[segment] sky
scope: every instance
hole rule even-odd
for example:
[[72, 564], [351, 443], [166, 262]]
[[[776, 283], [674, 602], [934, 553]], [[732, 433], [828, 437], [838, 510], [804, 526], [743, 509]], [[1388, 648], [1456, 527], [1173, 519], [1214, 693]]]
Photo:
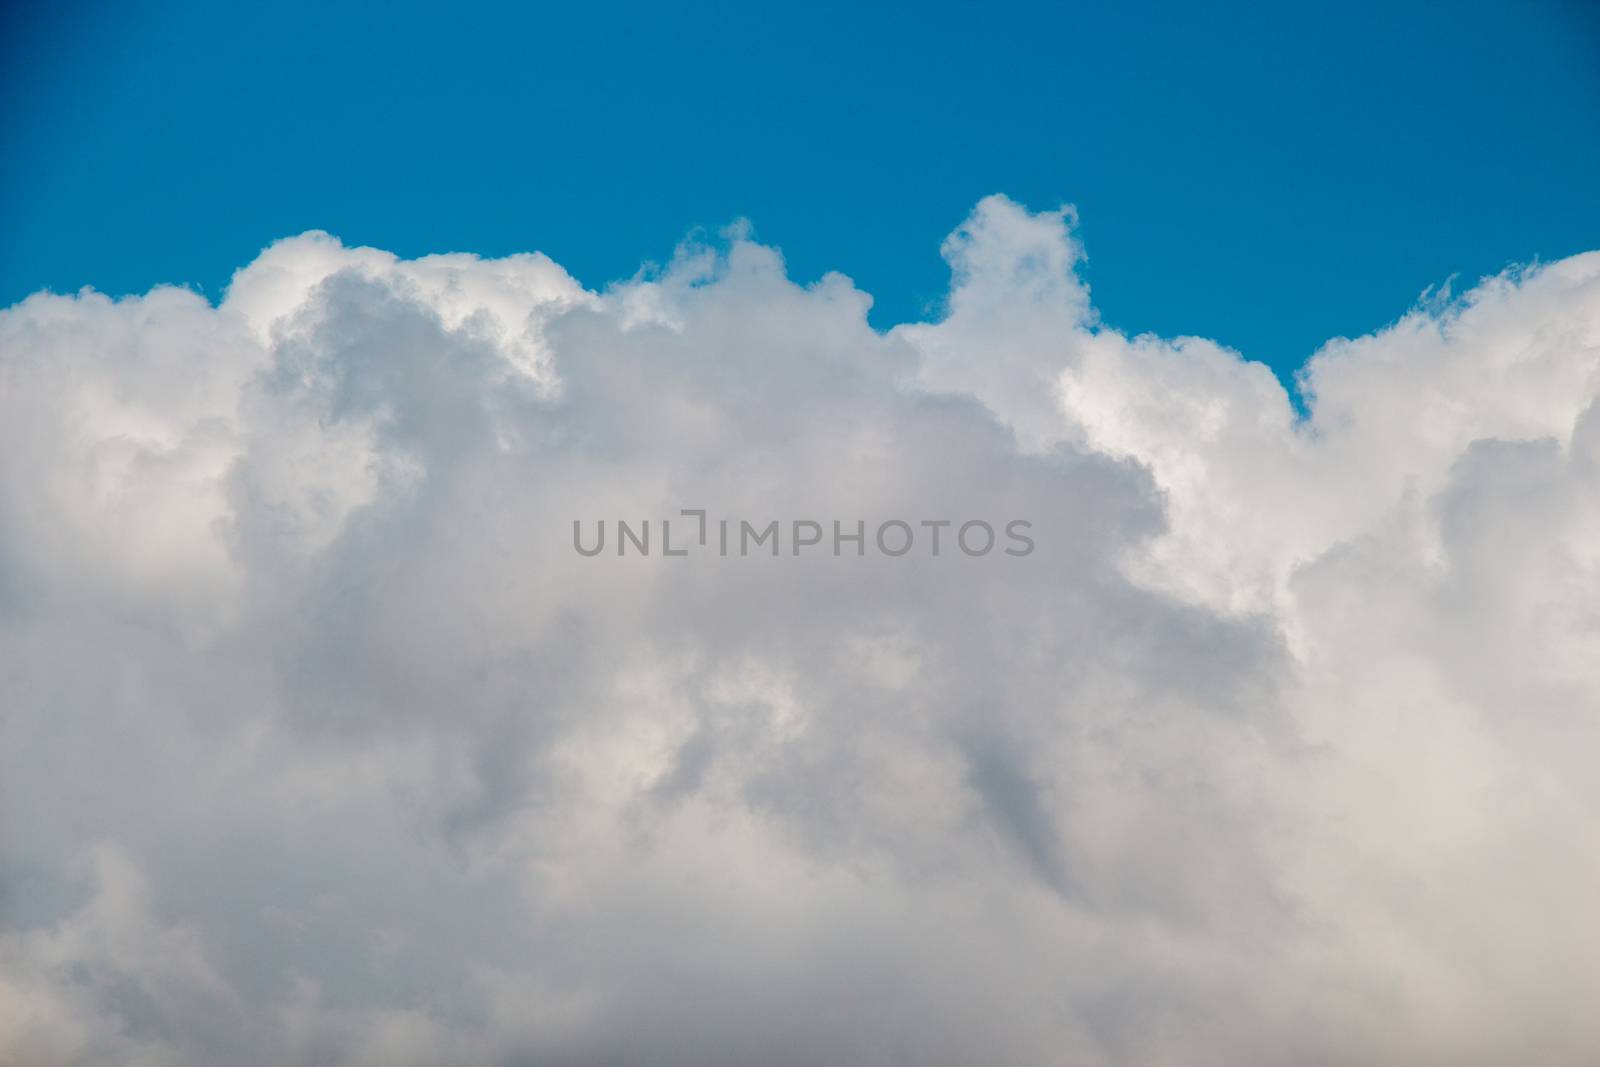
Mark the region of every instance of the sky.
[[23, 18], [9, 6], [5, 72], [6, 294], [0, 305], [0, 1063], [45, 1067], [606, 1067], [1451, 1065], [1589, 1067], [1600, 1042], [1600, 345], [1600, 236], [1579, 182], [1593, 171], [1591, 25], [1570, 8], [1324, 11], [1273, 24], [1235, 9], [1163, 17], [812, 8], [763, 22], [747, 11], [494, 14], [460, 5], [446, 26], [364, 14], [87, 8]]
[[1326, 338], [1364, 334], [1400, 317], [1423, 292], [1600, 245], [1600, 18], [1587, 3], [1121, 4], [456, 4], [7, 4], [0, 123], [7, 146], [0, 186], [0, 303], [39, 289], [141, 292], [158, 283], [189, 285], [218, 300], [233, 270], [275, 239], [312, 229], [402, 253], [544, 251], [593, 289], [666, 259], [684, 236], [746, 218], [802, 280], [840, 270], [873, 296], [876, 328], [936, 317], [948, 278], [930, 235], [947, 233], [982, 196], [1002, 192], [1037, 210], [1076, 205], [1088, 254], [1085, 273], [1105, 322], [1125, 332], [1212, 337], [1289, 377]]

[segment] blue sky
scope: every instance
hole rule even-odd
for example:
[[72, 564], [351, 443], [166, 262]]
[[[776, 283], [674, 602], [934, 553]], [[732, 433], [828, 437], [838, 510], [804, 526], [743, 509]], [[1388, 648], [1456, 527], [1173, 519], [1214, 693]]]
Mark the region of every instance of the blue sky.
[[948, 278], [937, 245], [982, 195], [1000, 190], [1038, 209], [1075, 202], [1089, 256], [1087, 275], [1104, 320], [1124, 330], [1211, 336], [1288, 372], [1327, 337], [1374, 330], [1453, 273], [1465, 283], [1515, 262], [1600, 248], [1600, 19], [1578, 3], [1511, 4], [1191, 5], [729, 5], [220, 5], [187, 3], [8, 5], [4, 23], [3, 172], [0, 183], [0, 302], [42, 287], [129, 292], [172, 281], [218, 295], [231, 273], [271, 240], [314, 227], [401, 253], [545, 251], [590, 287], [632, 274], [643, 259], [664, 259], [686, 232], [747, 216], [802, 280], [837, 268], [875, 296], [875, 326], [935, 315]]

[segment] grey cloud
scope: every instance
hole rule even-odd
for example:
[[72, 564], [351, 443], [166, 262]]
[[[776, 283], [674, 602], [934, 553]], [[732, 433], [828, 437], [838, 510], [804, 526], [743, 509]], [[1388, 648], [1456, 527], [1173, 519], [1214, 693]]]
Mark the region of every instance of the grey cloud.
[[[944, 319], [876, 333], [847, 278], [794, 284], [776, 252], [735, 236], [725, 249], [686, 248], [665, 270], [590, 294], [544, 257], [398, 259], [313, 233], [276, 244], [239, 273], [220, 307], [175, 289], [124, 300], [38, 295], [0, 315], [0, 1061], [32, 1064], [1239, 1063], [1507, 1062], [1530, 1047], [1543, 1062], [1579, 1063], [1600, 1039], [1586, 1011], [1598, 980], [1592, 764], [1600, 699], [1600, 555], [1600, 255], [1496, 279], [1368, 338], [1331, 344], [1307, 365], [1311, 417], [1301, 422], [1269, 371], [1203, 339], [1128, 338], [1097, 325], [1070, 217], [987, 198], [944, 247], [955, 279]], [[752, 519], [1029, 518], [1039, 546], [1029, 557], [580, 557], [571, 547], [572, 519], [673, 518], [686, 506]]]

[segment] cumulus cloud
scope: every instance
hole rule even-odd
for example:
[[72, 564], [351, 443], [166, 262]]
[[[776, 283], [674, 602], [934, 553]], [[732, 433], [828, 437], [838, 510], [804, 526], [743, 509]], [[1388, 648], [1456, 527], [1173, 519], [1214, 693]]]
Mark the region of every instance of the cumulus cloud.
[[[1128, 337], [1096, 321], [1068, 211], [1038, 214], [992, 196], [944, 243], [953, 285], [941, 320], [874, 332], [865, 295], [839, 274], [797, 285], [776, 252], [739, 233], [602, 292], [587, 291], [545, 256], [398, 258], [312, 233], [277, 243], [237, 274], [220, 306], [172, 287], [137, 297], [35, 295], [0, 316], [0, 1063], [30, 1064], [1126, 1064], [1583, 1062], [1598, 1046], [1600, 833], [1600, 253], [1512, 272], [1413, 310], [1377, 335], [1328, 343], [1302, 370], [1303, 418], [1268, 369], [1203, 338]], [[572, 521], [674, 519], [684, 507], [755, 520], [1030, 520], [1034, 552], [845, 554], [579, 556]]]

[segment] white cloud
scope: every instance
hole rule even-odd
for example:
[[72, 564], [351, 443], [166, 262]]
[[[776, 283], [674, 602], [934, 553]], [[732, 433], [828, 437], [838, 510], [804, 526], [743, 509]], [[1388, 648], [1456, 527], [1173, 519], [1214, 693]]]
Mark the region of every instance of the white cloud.
[[[590, 294], [545, 257], [401, 259], [313, 234], [278, 243], [238, 274], [221, 307], [172, 288], [132, 299], [38, 295], [0, 314], [0, 1063], [375, 1063], [1581, 1063], [1600, 1040], [1589, 1006], [1600, 993], [1600, 785], [1600, 253], [1492, 279], [1368, 338], [1329, 343], [1303, 372], [1312, 415], [1302, 422], [1270, 372], [1204, 339], [1127, 338], [1096, 323], [1067, 212], [1038, 215], [990, 197], [944, 246], [955, 277], [945, 319], [877, 334], [847, 278], [794, 285], [777, 254], [736, 234], [724, 251], [684, 250], [663, 273]], [[579, 558], [571, 521], [674, 517], [685, 506], [748, 519], [1029, 518], [1039, 547], [1029, 556]]]

